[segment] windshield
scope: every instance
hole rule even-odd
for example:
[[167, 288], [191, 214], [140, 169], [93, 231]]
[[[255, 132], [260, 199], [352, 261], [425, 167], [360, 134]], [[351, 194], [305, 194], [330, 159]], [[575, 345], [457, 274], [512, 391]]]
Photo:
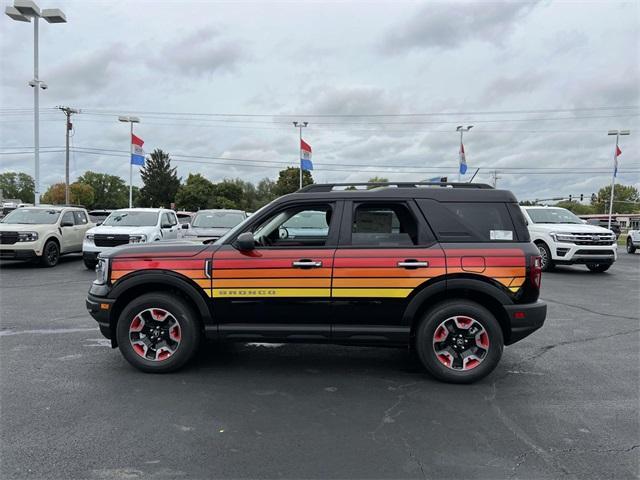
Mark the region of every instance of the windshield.
[[61, 211], [55, 210], [24, 208], [18, 208], [7, 215], [2, 221], [2, 223], [9, 224], [54, 224], [57, 220]]
[[114, 212], [109, 215], [102, 224], [104, 226], [119, 226], [123, 227], [138, 226], [153, 226], [157, 225], [159, 213], [155, 212], [129, 211], [117, 211], [119, 212]]
[[528, 209], [526, 210], [533, 223], [542, 224], [583, 224], [582, 220], [568, 210], [563, 208], [537, 208], [535, 209]]
[[192, 223], [192, 227], [197, 228], [230, 228], [234, 227], [243, 221], [245, 217], [243, 213], [237, 212], [203, 212], [196, 214]]

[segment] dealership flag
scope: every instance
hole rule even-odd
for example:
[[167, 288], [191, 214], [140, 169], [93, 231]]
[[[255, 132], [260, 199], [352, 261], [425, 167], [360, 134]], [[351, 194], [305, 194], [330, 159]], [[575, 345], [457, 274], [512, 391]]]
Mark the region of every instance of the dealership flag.
[[142, 139], [132, 134], [131, 145], [131, 165], [139, 165], [144, 166], [144, 161], [145, 161], [144, 157], [145, 153], [142, 147], [144, 143]]
[[467, 167], [465, 153], [463, 144], [461, 142], [460, 146], [459, 159], [460, 164], [459, 169], [460, 174], [465, 174], [467, 170]]
[[300, 167], [304, 170], [310, 171], [313, 170], [313, 164], [311, 160], [312, 155], [312, 151], [311, 146], [301, 139], [300, 150]]
[[614, 160], [614, 177], [617, 176], [618, 164], [618, 156], [621, 155], [622, 151], [621, 150], [617, 145], [616, 148], [616, 152]]

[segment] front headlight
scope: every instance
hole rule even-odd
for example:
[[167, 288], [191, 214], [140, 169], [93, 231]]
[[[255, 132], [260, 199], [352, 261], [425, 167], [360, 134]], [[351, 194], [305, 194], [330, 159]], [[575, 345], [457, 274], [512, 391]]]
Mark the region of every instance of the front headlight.
[[548, 235], [556, 242], [572, 242], [575, 240], [574, 235], [566, 233], [553, 232]]
[[130, 235], [129, 238], [129, 243], [142, 243], [146, 242], [147, 236], [143, 234], [140, 234], [136, 235]]
[[38, 233], [36, 232], [19, 232], [18, 235], [18, 242], [29, 242], [36, 241], [38, 238]]
[[93, 283], [97, 285], [104, 285], [108, 283], [109, 275], [109, 260], [104, 258], [98, 258], [98, 262], [95, 269], [96, 273], [96, 279]]
[[88, 233], [85, 235], [85, 239], [88, 240], [93, 241], [94, 239], [94, 234]]

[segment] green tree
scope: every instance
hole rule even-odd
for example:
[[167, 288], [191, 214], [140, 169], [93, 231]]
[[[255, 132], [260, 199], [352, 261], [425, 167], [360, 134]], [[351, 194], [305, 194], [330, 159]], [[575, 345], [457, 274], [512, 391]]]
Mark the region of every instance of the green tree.
[[164, 152], [160, 149], [155, 149], [145, 161], [145, 165], [141, 170], [141, 174], [143, 186], [140, 190], [140, 195], [139, 202], [141, 206], [150, 207], [168, 207], [174, 201], [180, 185], [180, 180], [177, 176], [175, 167], [172, 168], [169, 154]]
[[257, 207], [257, 191], [255, 186], [250, 182], [244, 181], [238, 178], [234, 180], [230, 180], [227, 182], [232, 182], [240, 188], [242, 193], [238, 204], [238, 208], [245, 211], [254, 211]]
[[539, 204], [535, 201], [525, 200], [526, 201], [521, 201], [520, 200], [519, 205], [524, 206], [534, 206]]
[[177, 208], [195, 211], [206, 207], [214, 196], [214, 184], [200, 174], [189, 174], [185, 183], [181, 185], [176, 195], [176, 204]]
[[[69, 200], [71, 204], [81, 205], [85, 206], [90, 205], [94, 202], [94, 191], [91, 186], [83, 183], [76, 182], [69, 185]], [[42, 195], [41, 202], [47, 204], [65, 204], [65, 183], [58, 183], [50, 186], [46, 192]]]
[[3, 198], [19, 199], [26, 203], [30, 203], [34, 202], [35, 194], [35, 183], [33, 178], [28, 174], [21, 172], [5, 172], [0, 174], [0, 188]]
[[[614, 196], [613, 213], [633, 213], [640, 212], [640, 195], [637, 188], [633, 186], [616, 185], [614, 191]], [[611, 191], [610, 185], [604, 187], [599, 190], [595, 198], [591, 203], [595, 213], [608, 213]]]
[[210, 203], [210, 208], [226, 208], [237, 209], [241, 208], [243, 193], [242, 187], [236, 182], [232, 180], [225, 180], [214, 185], [214, 197]]
[[554, 206], [565, 208], [570, 211], [577, 215], [582, 215], [596, 213], [594, 209], [591, 205], [585, 205], [580, 203], [576, 201], [569, 201], [568, 200], [559, 202]]
[[[296, 167], [289, 167], [279, 172], [279, 176], [274, 189], [275, 196], [280, 196], [294, 192], [299, 189], [299, 181], [300, 169]], [[303, 169], [303, 187], [314, 183], [311, 172]]]
[[92, 205], [85, 205], [91, 209], [116, 209], [128, 207], [129, 201], [129, 191], [128, 186], [123, 179], [115, 175], [86, 171], [82, 176], [78, 177], [77, 182], [92, 186], [94, 193], [94, 199]]
[[389, 180], [387, 178], [375, 176], [375, 177], [370, 178], [368, 181], [368, 183], [387, 183]]
[[255, 209], [259, 208], [265, 205], [273, 200], [277, 197], [275, 190], [276, 182], [268, 178], [264, 178], [257, 184], [256, 189], [256, 202]]

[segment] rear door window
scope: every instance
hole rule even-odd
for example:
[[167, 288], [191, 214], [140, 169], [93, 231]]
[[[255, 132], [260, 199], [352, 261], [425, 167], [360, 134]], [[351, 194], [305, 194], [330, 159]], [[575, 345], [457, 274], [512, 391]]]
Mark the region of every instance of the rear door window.
[[519, 237], [508, 210], [506, 204], [500, 203], [440, 202], [424, 199], [417, 202], [434, 231], [439, 241], [444, 242], [519, 242]]

